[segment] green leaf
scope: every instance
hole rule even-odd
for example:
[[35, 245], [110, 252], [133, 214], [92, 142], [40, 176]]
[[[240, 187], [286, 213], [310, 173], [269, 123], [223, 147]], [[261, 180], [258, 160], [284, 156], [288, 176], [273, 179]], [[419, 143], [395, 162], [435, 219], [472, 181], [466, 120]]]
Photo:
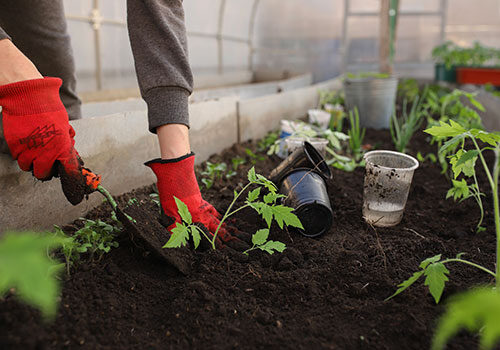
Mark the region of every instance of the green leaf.
[[248, 202], [253, 202], [258, 199], [258, 198], [260, 194], [261, 188], [259, 187], [249, 192], [247, 198]]
[[177, 206], [178, 212], [181, 218], [185, 223], [189, 225], [192, 224], [192, 217], [186, 204], [176, 197], [174, 195], [174, 199]]
[[61, 284], [57, 277], [62, 267], [60, 263], [49, 258], [48, 251], [62, 245], [66, 240], [51, 234], [37, 234], [33, 232], [18, 233], [12, 232], [6, 232], [0, 241], [0, 296], [4, 295], [9, 289], [14, 288], [16, 296], [22, 301], [39, 309], [44, 317], [53, 318], [56, 313]]
[[192, 239], [193, 237], [194, 248], [197, 249], [200, 243], [201, 239], [200, 230], [202, 230], [198, 227], [194, 225], [191, 225], [190, 228]]
[[479, 110], [483, 112], [485, 111], [485, 109], [484, 107], [479, 101], [472, 97], [469, 97], [469, 100], [471, 104]]
[[466, 163], [467, 161], [475, 159], [478, 156], [479, 152], [478, 150], [471, 150], [467, 151], [459, 158], [457, 163], [456, 164], [457, 167]]
[[262, 203], [259, 212], [263, 218], [266, 222], [268, 227], [270, 227], [272, 222], [273, 216], [273, 212], [272, 207], [266, 204]]
[[286, 197], [284, 195], [276, 193], [269, 193], [265, 195], [263, 199], [266, 204], [271, 204], [275, 203], [278, 198]]
[[428, 265], [435, 262], [439, 261], [441, 258], [441, 254], [439, 254], [432, 257], [426, 259], [421, 262], [419, 266], [421, 268], [424, 270], [425, 270]]
[[255, 245], [260, 245], [264, 244], [267, 240], [269, 233], [269, 229], [259, 229], [252, 237], [252, 243]]
[[256, 172], [255, 174], [255, 169], [253, 166], [248, 172], [247, 177], [248, 175], [248, 179], [250, 182], [254, 182], [257, 181]]
[[478, 130], [474, 132], [473, 131], [473, 135], [483, 142], [495, 147], [500, 143], [500, 135], [492, 133], [489, 133], [482, 130]]
[[391, 299], [399, 294], [405, 290], [418, 280], [424, 273], [424, 271], [423, 270], [415, 272], [410, 278], [409, 278], [398, 285], [399, 288], [398, 288], [394, 294], [389, 297], [384, 300], [387, 301]]
[[177, 223], [175, 227], [171, 230], [171, 235], [169, 239], [165, 245], [164, 244], [163, 248], [177, 248], [186, 245], [189, 238], [189, 232], [188, 227], [181, 223]]
[[435, 262], [430, 264], [426, 267], [424, 272], [426, 277], [424, 285], [428, 286], [431, 294], [434, 297], [436, 304], [439, 303], [440, 298], [444, 289], [445, 283], [448, 279], [447, 274], [449, 274], [449, 271], [442, 262]]
[[267, 252], [267, 253], [272, 254], [274, 253], [274, 251], [282, 252], [286, 249], [286, 245], [284, 243], [277, 241], [267, 241], [265, 244], [258, 247], [260, 249]]
[[481, 349], [491, 349], [497, 344], [500, 339], [500, 294], [496, 291], [490, 288], [479, 288], [451, 297], [446, 307], [445, 312], [439, 320], [432, 342], [432, 349], [437, 350], [444, 349], [449, 340], [458, 333], [462, 329], [478, 334]]
[[271, 207], [274, 217], [279, 227], [283, 230], [283, 222], [288, 226], [304, 229], [300, 221], [296, 215], [291, 212], [295, 209], [281, 205], [276, 205]]
[[461, 181], [452, 180], [453, 186], [452, 188], [448, 190], [446, 197], [446, 199], [447, 199], [453, 196], [453, 198], [456, 202], [457, 199], [464, 198], [464, 199], [468, 198], [470, 194], [469, 187], [467, 183], [463, 178]]
[[460, 134], [450, 139], [444, 143], [441, 147], [438, 152], [438, 154], [443, 154], [449, 150], [450, 149], [454, 148], [459, 142], [465, 138], [465, 134]]
[[429, 134], [436, 137], [454, 137], [466, 132], [466, 129], [464, 128], [458, 123], [450, 119], [449, 124], [443, 121], [439, 121], [440, 126], [433, 126], [423, 131]]

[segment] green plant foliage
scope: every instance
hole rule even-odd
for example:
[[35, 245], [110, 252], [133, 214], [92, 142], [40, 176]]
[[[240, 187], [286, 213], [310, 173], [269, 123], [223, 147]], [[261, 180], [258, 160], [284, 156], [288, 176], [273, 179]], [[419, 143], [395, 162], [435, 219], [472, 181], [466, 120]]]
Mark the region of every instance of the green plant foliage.
[[201, 173], [201, 175], [207, 176], [201, 179], [202, 183], [206, 186], [207, 189], [211, 188], [215, 181], [222, 178], [222, 176], [227, 169], [227, 164], [223, 162], [221, 163], [212, 163], [207, 161], [206, 164], [206, 170]]
[[413, 135], [420, 127], [423, 121], [424, 113], [419, 96], [415, 96], [409, 115], [407, 111], [407, 100], [403, 100], [402, 117], [398, 119], [396, 115], [396, 108], [394, 107], [392, 116], [390, 122], [390, 131], [393, 142], [397, 151], [404, 153]]
[[349, 115], [350, 125], [348, 132], [349, 140], [349, 147], [354, 160], [358, 161], [361, 159], [363, 151], [362, 150], [362, 144], [366, 130], [365, 128], [360, 128], [359, 115], [357, 108], [355, 106], [354, 111], [355, 112], [349, 111]]
[[15, 296], [23, 302], [39, 309], [44, 317], [53, 319], [56, 313], [61, 284], [57, 277], [63, 267], [60, 263], [52, 260], [47, 253], [61, 246], [66, 240], [51, 234], [39, 234], [32, 232], [6, 232], [0, 240], [0, 297], [13, 288]]
[[398, 97], [402, 100], [406, 100], [411, 103], [420, 95], [420, 89], [417, 80], [413, 79], [403, 79], [399, 82], [397, 91]]
[[268, 253], [272, 254], [276, 251], [281, 253], [286, 249], [286, 245], [284, 243], [277, 241], [268, 240], [269, 233], [269, 229], [265, 228], [267, 229], [262, 229], [257, 231], [252, 237], [252, 247], [246, 250], [243, 254], [248, 255], [248, 252], [253, 251], [251, 250], [259, 249]]
[[[273, 220], [275, 220], [281, 229], [285, 225], [293, 227], [302, 228], [302, 225], [296, 215], [292, 213], [293, 209], [276, 203], [278, 199], [284, 196], [279, 194], [275, 185], [263, 176], [256, 173], [253, 167], [247, 172], [248, 182], [240, 191], [234, 191], [234, 196], [233, 200], [222, 217], [219, 225], [212, 237], [209, 237], [194, 224], [187, 208], [180, 200], [176, 199], [178, 210], [183, 222], [176, 225], [169, 240], [164, 247], [169, 248], [179, 247], [186, 244], [189, 238], [192, 237], [196, 249], [201, 239], [199, 233], [203, 234], [210, 243], [213, 249], [216, 249], [215, 243], [219, 231], [222, 225], [228, 218], [241, 210], [250, 207], [257, 211], [265, 221], [269, 229]], [[247, 198], [244, 204], [238, 208], [233, 210], [235, 203], [248, 189]], [[248, 190], [251, 186], [256, 187], [252, 190]], [[272, 243], [268, 248], [275, 247]], [[263, 191], [268, 192], [263, 195]]]
[[432, 50], [432, 57], [437, 63], [441, 63], [445, 65], [448, 70], [454, 66], [498, 66], [500, 63], [500, 50], [494, 48], [483, 46], [478, 42], [474, 42], [473, 46], [468, 48], [464, 48], [457, 45], [450, 41], [448, 41], [436, 47]]
[[257, 143], [257, 151], [260, 152], [264, 152], [268, 150], [268, 148], [272, 146], [277, 141], [279, 137], [279, 133], [275, 131], [271, 131], [273, 132], [270, 132], [263, 138]]
[[266, 160], [266, 158], [264, 156], [254, 153], [251, 149], [247, 148], [245, 148], [245, 152], [248, 157], [249, 157], [251, 164], [256, 164], [257, 162]]
[[325, 105], [329, 104], [330, 105], [344, 105], [345, 103], [345, 98], [343, 90], [339, 91], [338, 91], [319, 90], [319, 106], [317, 106], [321, 109], [325, 109]]
[[500, 295], [498, 291], [487, 287], [482, 287], [471, 290], [452, 297], [446, 306], [445, 312], [439, 320], [432, 342], [432, 350], [439, 350], [444, 349], [449, 340], [458, 333], [462, 329], [479, 334], [479, 345], [480, 349], [492, 349], [498, 342], [500, 338]]
[[83, 222], [84, 226], [75, 232], [72, 237], [76, 245], [75, 251], [80, 254], [84, 253], [88, 253], [91, 261], [96, 260], [94, 259], [100, 260], [104, 254], [109, 252], [111, 248], [118, 247], [119, 243], [114, 240], [116, 235], [121, 231], [119, 227], [109, 224], [99, 219], [95, 221], [90, 219], [80, 218]]

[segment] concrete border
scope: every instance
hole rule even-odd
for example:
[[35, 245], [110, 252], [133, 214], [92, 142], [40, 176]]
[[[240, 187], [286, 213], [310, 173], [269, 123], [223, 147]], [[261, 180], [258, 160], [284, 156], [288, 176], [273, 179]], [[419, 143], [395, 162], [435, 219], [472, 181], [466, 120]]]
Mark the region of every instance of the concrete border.
[[[309, 108], [316, 106], [320, 89], [337, 89], [341, 87], [340, 81], [335, 79], [308, 87], [288, 90], [307, 81], [307, 77], [292, 78], [283, 88], [284, 92], [246, 100], [230, 97], [190, 104], [191, 126], [190, 130], [192, 147], [197, 154], [197, 162], [205, 161], [210, 155], [219, 152], [240, 140], [260, 137], [276, 127], [282, 118], [294, 119], [304, 116]], [[159, 155], [156, 137], [147, 131], [147, 119], [145, 110], [131, 110], [127, 112], [80, 120], [71, 122], [76, 132], [76, 143], [79, 151], [87, 166], [103, 175], [103, 185], [116, 195], [154, 182], [154, 174], [141, 163]], [[93, 193], [88, 200], [75, 207], [68, 204], [61, 192], [58, 180], [43, 182], [37, 181], [28, 173], [20, 171], [9, 155], [0, 152], [0, 233], [10, 229], [50, 229], [53, 224], [65, 224], [83, 215], [103, 200], [99, 195]]]

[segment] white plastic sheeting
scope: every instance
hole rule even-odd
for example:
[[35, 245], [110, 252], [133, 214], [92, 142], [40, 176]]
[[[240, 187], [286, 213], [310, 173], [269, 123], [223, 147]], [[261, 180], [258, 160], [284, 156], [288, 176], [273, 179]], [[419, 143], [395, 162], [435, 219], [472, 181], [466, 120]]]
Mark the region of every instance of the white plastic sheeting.
[[[195, 76], [203, 74], [215, 74], [237, 70], [250, 70], [270, 73], [274, 77], [285, 72], [312, 72], [316, 81], [325, 80], [345, 70], [372, 69], [377, 67], [378, 49], [378, 20], [379, 0], [184, 0], [190, 57]], [[477, 39], [486, 45], [500, 47], [500, 0], [401, 0], [396, 49], [396, 71], [406, 70], [410, 67], [425, 67], [430, 71], [430, 50], [443, 40], [452, 40], [465, 47]], [[108, 89], [134, 87], [136, 83], [133, 70], [133, 62], [125, 26], [126, 8], [124, 0], [64, 0], [75, 53], [78, 76], [81, 81], [80, 90]], [[96, 71], [100, 71], [100, 84], [96, 83]], [[96, 20], [101, 22], [96, 36]]]

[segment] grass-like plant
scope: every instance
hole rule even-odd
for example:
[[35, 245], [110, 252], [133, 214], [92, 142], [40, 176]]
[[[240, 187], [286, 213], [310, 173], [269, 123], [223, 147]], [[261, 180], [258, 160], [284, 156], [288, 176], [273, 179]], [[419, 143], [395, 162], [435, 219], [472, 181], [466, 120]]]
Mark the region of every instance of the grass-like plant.
[[414, 98], [409, 114], [407, 111], [407, 100], [404, 99], [402, 107], [402, 117], [397, 119], [396, 112], [396, 108], [393, 109], [393, 113], [390, 122], [390, 131], [393, 142], [397, 151], [404, 153], [412, 137], [419, 128], [424, 120], [421, 105], [421, 100], [418, 95]]
[[[172, 229], [172, 235], [163, 248], [176, 248], [186, 245], [190, 238], [192, 239], [195, 249], [198, 247], [202, 237], [208, 240], [212, 248], [216, 250], [216, 240], [219, 232], [223, 224], [229, 217], [246, 208], [252, 208], [263, 218], [267, 225], [267, 229], [270, 229], [273, 219], [281, 229], [285, 225], [300, 228], [304, 228], [296, 215], [292, 213], [294, 209], [277, 203], [278, 199], [284, 197], [283, 195], [278, 193], [276, 187], [272, 182], [261, 175], [256, 173], [253, 166], [247, 173], [248, 183], [239, 191], [234, 190], [234, 196], [232, 201], [220, 220], [220, 222], [213, 236], [209, 236], [194, 223], [187, 207], [181, 200], [175, 198], [179, 214], [183, 222], [178, 224]], [[251, 187], [256, 187], [252, 190], [248, 191], [246, 200], [243, 205], [235, 209], [233, 209], [237, 201]], [[261, 195], [263, 189], [268, 193]], [[258, 199], [262, 197], [262, 201]], [[261, 232], [258, 237], [263, 234]]]
[[355, 161], [359, 161], [362, 156], [362, 143], [365, 135], [366, 129], [360, 127], [359, 114], [357, 107], [355, 107], [354, 111], [349, 111], [349, 118], [350, 124], [348, 132], [349, 140], [349, 147], [352, 155]]
[[[496, 133], [490, 133], [480, 129], [466, 128], [454, 121], [445, 122], [441, 121], [439, 125], [428, 128], [426, 132], [444, 142], [439, 152], [446, 152], [453, 148], [454, 154], [450, 154], [450, 161], [455, 177], [463, 173], [466, 177], [475, 176], [477, 159], [479, 160], [487, 177], [493, 199], [495, 229], [497, 241], [497, 253], [495, 270], [491, 270], [468, 260], [461, 258], [463, 254], [459, 254], [454, 258], [442, 259], [440, 254], [424, 260], [420, 265], [420, 270], [416, 272], [408, 279], [400, 284], [398, 289], [389, 299], [397, 295], [413, 284], [422, 276], [426, 276], [425, 282], [436, 302], [439, 302], [450, 272], [445, 265], [456, 262], [467, 264], [491, 275], [495, 280], [495, 291], [490, 288], [467, 293], [450, 301], [446, 312], [439, 323], [434, 340], [433, 349], [442, 349], [450, 337], [464, 327], [470, 330], [477, 330], [486, 327], [480, 334], [482, 344], [490, 348], [500, 337], [500, 329], [497, 325], [500, 320], [500, 314], [495, 311], [499, 309], [500, 303], [500, 209], [499, 201], [498, 186], [500, 169], [499, 165], [500, 143], [500, 135]], [[495, 155], [493, 166], [491, 171], [483, 155], [484, 151], [493, 151]], [[466, 140], [471, 141], [473, 147], [468, 150]], [[480, 306], [472, 307], [482, 298]]]

